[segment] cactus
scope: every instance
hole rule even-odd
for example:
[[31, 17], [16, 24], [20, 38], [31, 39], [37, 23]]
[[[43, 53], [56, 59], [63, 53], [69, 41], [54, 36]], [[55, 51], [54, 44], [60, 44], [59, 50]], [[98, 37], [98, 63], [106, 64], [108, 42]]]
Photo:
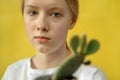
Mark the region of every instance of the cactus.
[[[82, 63], [84, 63], [84, 62], [86, 55], [92, 54], [92, 53], [96, 52], [99, 48], [99, 42], [96, 40], [91, 40], [87, 45], [86, 42], [87, 44], [86, 39], [86, 35], [83, 35], [81, 39], [77, 36], [73, 36], [73, 37], [70, 42], [71, 48], [73, 52], [73, 55], [71, 56], [64, 62], [63, 63], [60, 67], [56, 73], [56, 74], [53, 75], [52, 80], [61, 80], [65, 77], [68, 76], [72, 76], [73, 73], [79, 68]], [[81, 51], [77, 51], [80, 46], [81, 46]]]
[[[86, 56], [94, 53], [99, 49], [100, 45], [98, 41], [96, 40], [91, 40], [87, 45], [86, 35], [83, 35], [81, 39], [80, 40], [79, 36], [73, 36], [70, 42], [70, 44], [73, 54], [61, 64], [56, 73], [52, 75], [51, 79], [45, 79], [48, 80], [69, 80], [71, 79], [67, 79], [65, 78], [71, 77], [74, 72], [79, 68], [82, 63], [87, 64], [91, 63], [90, 62], [90, 61], [85, 62], [85, 58]], [[80, 52], [79, 50], [78, 52], [78, 48], [81, 48]], [[41, 78], [40, 78], [36, 80], [41, 80]]]

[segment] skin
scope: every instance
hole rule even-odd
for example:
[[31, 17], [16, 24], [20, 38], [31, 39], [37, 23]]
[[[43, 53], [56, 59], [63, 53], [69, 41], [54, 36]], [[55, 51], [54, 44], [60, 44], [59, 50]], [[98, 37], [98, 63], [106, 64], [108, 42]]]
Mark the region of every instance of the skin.
[[35, 48], [37, 52], [37, 54], [33, 57], [32, 57], [31, 61], [32, 65], [31, 63], [32, 68], [46, 69], [49, 68], [55, 67], [59, 65], [65, 58], [69, 56], [71, 52], [66, 48], [66, 39], [68, 32], [68, 30], [72, 27], [72, 16], [68, 6], [65, 0], [25, 0], [24, 13], [23, 11], [24, 20], [26, 28], [26, 31], [29, 39], [32, 44]]

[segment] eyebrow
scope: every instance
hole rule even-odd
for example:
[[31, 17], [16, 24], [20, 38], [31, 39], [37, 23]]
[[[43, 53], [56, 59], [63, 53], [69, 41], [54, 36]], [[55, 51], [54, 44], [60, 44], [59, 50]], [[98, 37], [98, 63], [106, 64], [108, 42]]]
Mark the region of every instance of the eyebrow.
[[[48, 7], [49, 12], [50, 11], [55, 10], [59, 10], [64, 11], [64, 8], [57, 6], [52, 6]], [[31, 8], [38, 9], [40, 8], [35, 5], [31, 5], [29, 4], [24, 7], [26, 7]]]
[[27, 5], [25, 7], [35, 8], [39, 8], [37, 6], [31, 5]]
[[59, 7], [54, 7], [49, 9], [50, 10], [59, 10], [64, 11], [64, 9]]

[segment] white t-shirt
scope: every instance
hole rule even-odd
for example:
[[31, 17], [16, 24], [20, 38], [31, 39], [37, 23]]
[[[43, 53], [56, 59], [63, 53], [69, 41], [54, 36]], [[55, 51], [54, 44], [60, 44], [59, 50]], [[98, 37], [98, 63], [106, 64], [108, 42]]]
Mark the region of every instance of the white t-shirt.
[[[15, 62], [17, 63], [12, 64], [9, 66], [8, 67], [2, 79], [3, 80], [35, 80], [36, 77], [47, 75], [52, 75], [57, 70], [57, 66], [56, 68], [44, 69], [46, 70], [40, 69], [35, 69], [31, 68], [31, 58], [27, 58], [22, 60]], [[82, 64], [79, 68], [73, 75], [75, 77], [79, 80], [107, 80], [103, 72], [99, 69], [91, 65], [84, 65]]]

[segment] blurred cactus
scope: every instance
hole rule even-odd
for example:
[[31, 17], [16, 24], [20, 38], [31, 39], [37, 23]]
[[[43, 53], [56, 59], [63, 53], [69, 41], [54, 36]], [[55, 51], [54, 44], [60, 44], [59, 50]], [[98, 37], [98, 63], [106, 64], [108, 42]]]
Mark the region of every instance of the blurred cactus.
[[[73, 52], [73, 55], [71, 56], [64, 62], [63, 63], [59, 68], [57, 72], [55, 72], [57, 73], [53, 75], [52, 80], [62, 80], [62, 78], [68, 76], [72, 76], [73, 73], [79, 68], [82, 63], [84, 63], [84, 62], [86, 55], [92, 54], [92, 53], [96, 52], [99, 48], [100, 46], [98, 41], [96, 40], [91, 40], [87, 45], [86, 35], [83, 35], [81, 39], [77, 36], [73, 36], [70, 42], [70, 45]], [[78, 51], [78, 48], [81, 48], [81, 51]], [[88, 62], [89, 64], [89, 61]]]
[[[70, 42], [70, 46], [72, 50], [73, 54], [61, 64], [56, 73], [52, 75], [51, 79], [50, 78], [45, 80], [49, 80], [78, 80], [73, 77], [72, 76], [75, 71], [79, 68], [82, 63], [86, 64], [90, 64], [90, 61], [85, 62], [85, 58], [86, 56], [94, 53], [99, 49], [100, 45], [98, 41], [96, 40], [89, 40], [91, 41], [87, 43], [86, 35], [83, 35], [80, 39], [79, 36], [73, 36]], [[41, 77], [38, 79], [35, 80], [44, 80], [46, 79], [42, 79], [42, 77]], [[80, 47], [80, 51], [78, 50]], [[70, 78], [72, 79], [67, 79]], [[49, 75], [48, 77], [50, 77]]]

